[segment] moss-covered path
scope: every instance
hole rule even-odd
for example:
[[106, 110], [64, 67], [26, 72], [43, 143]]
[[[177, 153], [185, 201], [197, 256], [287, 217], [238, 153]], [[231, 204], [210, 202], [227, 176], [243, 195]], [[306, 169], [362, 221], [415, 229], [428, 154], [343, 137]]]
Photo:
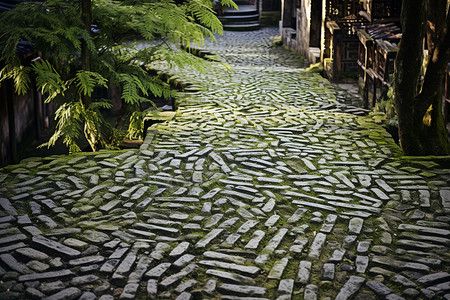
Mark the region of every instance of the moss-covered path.
[[343, 104], [343, 94], [318, 75], [301, 69], [303, 63], [286, 50], [270, 46], [277, 29], [265, 29], [249, 33], [226, 33], [217, 44], [208, 46], [234, 68], [230, 74], [216, 65], [203, 74], [182, 74], [197, 92], [182, 94], [175, 119], [152, 126], [140, 150], [92, 153], [32, 159], [0, 170], [0, 299], [146, 299], [377, 299], [450, 298], [449, 252], [450, 238], [450, 172], [432, 162], [402, 160], [398, 148], [385, 131], [367, 118], [357, 116], [362, 110]]

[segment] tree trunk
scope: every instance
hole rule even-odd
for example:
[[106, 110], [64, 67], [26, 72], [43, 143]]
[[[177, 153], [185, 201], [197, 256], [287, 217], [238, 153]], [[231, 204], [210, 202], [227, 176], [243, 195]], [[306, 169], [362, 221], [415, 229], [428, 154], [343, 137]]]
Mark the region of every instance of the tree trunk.
[[[402, 6], [402, 23], [403, 33], [395, 63], [396, 67], [394, 87], [394, 93], [399, 125], [399, 137], [402, 150], [408, 155], [445, 155], [450, 153], [450, 148], [445, 127], [441, 113], [441, 85], [448, 56], [449, 37], [446, 33], [445, 28], [440, 21], [442, 16], [436, 16], [428, 19], [429, 35], [431, 26], [434, 21], [434, 38], [428, 36], [431, 58], [425, 74], [422, 89], [420, 89], [420, 82], [423, 57], [423, 45], [425, 34], [428, 5], [427, 1], [420, 1], [404, 0]], [[430, 0], [430, 7], [436, 7], [438, 0]], [[444, 21], [446, 16], [446, 9], [435, 12], [443, 14]]]
[[[85, 137], [89, 144], [93, 152], [95, 152], [99, 150], [98, 132], [94, 130], [90, 120], [86, 119], [84, 122], [84, 133]], [[90, 34], [91, 30], [92, 20], [92, 9], [91, 0], [81, 0], [81, 20], [87, 33]], [[85, 71], [92, 71], [91, 61], [91, 57], [89, 49], [87, 43], [83, 38], [81, 46], [81, 69]], [[87, 110], [92, 101], [91, 97], [82, 94], [81, 97], [82, 104], [85, 108]], [[89, 114], [86, 114], [86, 118], [89, 118]]]
[[[92, 9], [91, 0], [81, 0], [81, 19], [83, 24], [86, 31], [86, 32], [90, 34], [91, 30], [92, 18]], [[91, 57], [87, 44], [85, 40], [82, 40], [81, 51], [81, 67], [82, 69], [87, 71], [91, 71]]]

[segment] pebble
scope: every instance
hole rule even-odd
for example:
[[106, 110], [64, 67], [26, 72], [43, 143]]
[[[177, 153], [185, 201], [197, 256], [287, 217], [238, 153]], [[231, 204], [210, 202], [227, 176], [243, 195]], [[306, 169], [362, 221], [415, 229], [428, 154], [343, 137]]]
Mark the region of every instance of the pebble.
[[248, 296], [257, 295], [263, 295], [267, 292], [266, 288], [262, 287], [252, 286], [241, 285], [229, 284], [224, 283], [219, 286], [218, 289], [224, 293], [228, 293], [229, 292], [244, 295], [250, 295]]
[[232, 282], [245, 284], [249, 284], [251, 285], [256, 283], [254, 279], [250, 277], [237, 274], [218, 270], [212, 269], [208, 269], [206, 272], [207, 275], [211, 275], [217, 277], [226, 281], [230, 281]]
[[361, 288], [365, 281], [365, 278], [357, 276], [350, 276], [349, 280], [345, 283], [337, 295], [335, 299], [336, 300], [345, 300], [349, 299], [358, 292], [360, 288]]
[[312, 264], [308, 261], [301, 261], [299, 265], [297, 274], [296, 281], [300, 283], [306, 285], [309, 281]]

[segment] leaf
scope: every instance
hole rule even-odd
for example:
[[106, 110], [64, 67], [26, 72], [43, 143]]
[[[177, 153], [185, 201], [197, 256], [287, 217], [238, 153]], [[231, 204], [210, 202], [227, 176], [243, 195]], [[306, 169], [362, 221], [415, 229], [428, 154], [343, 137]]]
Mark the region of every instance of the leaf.
[[233, 8], [237, 10], [238, 10], [238, 7], [236, 3], [232, 0], [221, 0], [221, 4], [224, 6], [232, 7]]
[[55, 114], [55, 119], [57, 123], [54, 134], [50, 138], [48, 142], [41, 145], [39, 147], [48, 147], [54, 146], [59, 139], [63, 137], [63, 143], [68, 147], [70, 152], [77, 152], [81, 151], [80, 147], [78, 146], [76, 142], [79, 138], [81, 134], [81, 127], [84, 120], [83, 115], [84, 115], [83, 111], [84, 109], [82, 105], [78, 102], [70, 103], [65, 103], [58, 108]]
[[29, 74], [31, 70], [29, 67], [22, 66], [18, 66], [20, 67], [15, 68], [14, 77], [13, 76], [16, 93], [20, 95], [24, 95], [28, 92], [30, 84], [30, 79]]
[[197, 20], [202, 24], [211, 29], [212, 32], [222, 34], [223, 32], [223, 28], [222, 24], [217, 17], [211, 6], [211, 1], [194, 0], [190, 0], [187, 5], [189, 13], [196, 17]]
[[63, 95], [67, 87], [65, 83], [61, 78], [61, 77], [51, 64], [45, 60], [40, 61], [36, 61], [32, 66], [33, 70], [36, 74], [36, 85], [40, 90], [42, 94], [48, 94], [47, 98], [44, 102], [48, 103], [59, 95]]
[[143, 125], [144, 121], [143, 119], [147, 113], [139, 111], [134, 111], [130, 118], [129, 126], [127, 132], [126, 138], [133, 139], [142, 139], [144, 134], [144, 129]]
[[11, 64], [7, 64], [0, 72], [0, 83], [7, 79], [12, 79], [14, 82], [15, 90], [18, 95], [25, 95], [29, 90], [31, 82], [30, 79], [30, 73], [31, 69], [22, 65], [16, 66]]
[[101, 108], [102, 109], [110, 109], [112, 108], [112, 104], [111, 104], [110, 100], [106, 99], [97, 99], [97, 101], [93, 102], [89, 105], [88, 109], [93, 110], [97, 110]]
[[76, 77], [77, 78], [76, 83], [78, 90], [79, 93], [86, 96], [91, 97], [92, 93], [94, 90], [95, 86], [99, 85], [107, 88], [107, 79], [106, 79], [98, 73], [94, 72], [86, 71], [82, 70], [77, 72]]

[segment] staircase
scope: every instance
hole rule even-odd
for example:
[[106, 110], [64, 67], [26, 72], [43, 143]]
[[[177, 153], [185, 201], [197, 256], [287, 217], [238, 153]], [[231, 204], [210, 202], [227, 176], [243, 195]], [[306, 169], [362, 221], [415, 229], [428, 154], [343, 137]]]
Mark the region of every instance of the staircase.
[[251, 5], [245, 0], [237, 0], [233, 1], [238, 5], [239, 10], [231, 8], [226, 8], [223, 10], [223, 14], [219, 16], [219, 18], [223, 25], [224, 30], [237, 31], [245, 31], [256, 30], [260, 28], [260, 24], [259, 22], [260, 16], [257, 9], [255, 5]]

